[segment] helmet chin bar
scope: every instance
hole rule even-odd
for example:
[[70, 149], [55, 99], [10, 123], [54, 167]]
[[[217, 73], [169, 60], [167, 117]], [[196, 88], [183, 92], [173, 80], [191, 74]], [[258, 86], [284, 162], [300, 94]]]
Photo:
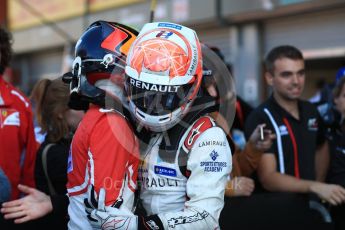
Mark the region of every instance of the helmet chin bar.
[[68, 105], [69, 108], [76, 110], [82, 110], [86, 111], [89, 107], [89, 102], [84, 100], [83, 99], [79, 93], [78, 94], [77, 90], [72, 91], [72, 89], [79, 85], [79, 79], [71, 72], [67, 72], [62, 76], [62, 80], [65, 84], [69, 84], [70, 86], [70, 95]]
[[142, 111], [131, 101], [129, 101], [129, 109], [141, 127], [137, 127], [139, 128], [144, 127], [154, 132], [163, 132], [168, 130], [180, 122], [186, 113], [190, 108], [191, 102], [187, 103], [186, 107], [183, 110], [180, 106], [180, 108], [173, 111], [171, 113], [159, 116], [150, 115]]
[[91, 103], [104, 107], [105, 105], [105, 95], [106, 95], [105, 91], [94, 86], [89, 83], [84, 75], [82, 75], [79, 77], [80, 81], [80, 90], [79, 94]]
[[86, 100], [81, 96], [75, 93], [72, 93], [69, 98], [68, 107], [74, 110], [81, 110], [85, 111], [88, 110], [89, 106], [89, 101]]

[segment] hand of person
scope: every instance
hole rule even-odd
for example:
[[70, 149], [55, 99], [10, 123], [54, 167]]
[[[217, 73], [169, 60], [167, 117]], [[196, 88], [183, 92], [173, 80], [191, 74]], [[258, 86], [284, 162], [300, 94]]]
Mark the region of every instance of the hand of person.
[[234, 177], [231, 181], [233, 190], [234, 190], [233, 196], [250, 196], [252, 193], [255, 187], [254, 181], [250, 178], [246, 177]]
[[[255, 129], [248, 140], [252, 143], [258, 151], [260, 151], [264, 152], [270, 148], [274, 139], [276, 138], [276, 135], [271, 132], [273, 131], [263, 128], [267, 125], [265, 124], [259, 124]], [[262, 135], [260, 130], [262, 126], [263, 132]], [[263, 139], [261, 139], [261, 138], [263, 134]]]
[[345, 189], [342, 187], [338, 185], [321, 183], [319, 182], [314, 182], [310, 187], [310, 191], [316, 193], [319, 197], [321, 199], [326, 201], [335, 206], [341, 204], [345, 202]]
[[3, 203], [2, 206], [1, 211], [4, 215], [4, 219], [15, 219], [13, 222], [17, 224], [27, 222], [27, 221], [37, 219], [46, 215], [52, 211], [53, 209], [50, 197], [44, 193], [34, 188], [29, 187], [24, 185], [18, 185], [18, 189], [23, 193], [27, 194], [25, 197], [15, 200]]
[[93, 185], [88, 191], [88, 199], [84, 199], [85, 210], [90, 224], [94, 229], [112, 230], [115, 229], [137, 229], [137, 217], [133, 213], [128, 210], [124, 208], [120, 208], [123, 202], [121, 199], [117, 200], [113, 205], [109, 207], [105, 206], [105, 190], [101, 187], [98, 197], [98, 202], [95, 194]]
[[209, 95], [215, 98], [218, 96], [218, 95], [215, 84], [211, 84], [209, 85], [208, 85], [206, 89], [208, 90], [206, 91], [210, 94]]

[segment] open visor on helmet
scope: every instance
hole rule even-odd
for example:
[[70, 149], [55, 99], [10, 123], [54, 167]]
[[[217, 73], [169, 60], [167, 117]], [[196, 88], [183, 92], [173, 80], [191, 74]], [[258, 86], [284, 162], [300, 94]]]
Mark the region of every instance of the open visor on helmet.
[[126, 90], [128, 95], [133, 103], [137, 106], [139, 110], [150, 115], [163, 115], [168, 114], [186, 104], [188, 100], [188, 97], [194, 84], [194, 83], [187, 84], [181, 85], [164, 85], [154, 84], [143, 82], [127, 76], [126, 79]]

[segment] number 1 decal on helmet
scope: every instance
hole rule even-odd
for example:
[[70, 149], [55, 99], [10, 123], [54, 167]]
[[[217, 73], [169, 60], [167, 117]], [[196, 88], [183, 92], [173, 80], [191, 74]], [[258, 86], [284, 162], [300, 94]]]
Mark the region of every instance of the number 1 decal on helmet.
[[139, 123], [153, 131], [164, 131], [176, 125], [184, 116], [188, 111], [197, 95], [202, 79], [202, 58], [200, 44], [195, 31], [180, 25], [169, 23], [148, 23], [143, 28], [131, 48], [128, 55], [126, 65], [126, 82], [125, 87], [129, 100], [129, 109]]

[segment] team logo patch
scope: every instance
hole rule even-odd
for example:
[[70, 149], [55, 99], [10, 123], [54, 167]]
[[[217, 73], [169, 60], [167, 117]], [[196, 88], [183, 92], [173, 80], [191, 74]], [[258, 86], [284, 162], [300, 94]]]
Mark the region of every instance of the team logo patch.
[[5, 126], [20, 126], [20, 119], [19, 112], [15, 110], [11, 109], [5, 110], [7, 109], [1, 109], [0, 119], [0, 123], [1, 127]]
[[211, 159], [214, 161], [216, 160], [219, 155], [218, 154], [214, 149], [210, 154]]
[[189, 145], [193, 145], [192, 144], [194, 141], [195, 137], [199, 135], [200, 134], [200, 130], [199, 132], [201, 126], [202, 126], [204, 122], [202, 123], [197, 127], [193, 129], [190, 136], [187, 140], [187, 144]]
[[155, 174], [168, 176], [175, 177], [177, 176], [176, 170], [174, 169], [169, 168], [160, 166], [154, 166], [154, 170]]
[[312, 131], [317, 131], [318, 129], [318, 123], [316, 118], [312, 118], [308, 120], [308, 129]]
[[214, 149], [209, 155], [211, 159], [210, 161], [204, 161], [200, 162], [200, 167], [204, 168], [204, 172], [222, 172], [223, 168], [227, 167], [227, 162], [216, 161], [219, 156], [219, 155]]
[[284, 135], [288, 135], [288, 130], [286, 126], [284, 125], [280, 125], [282, 126], [279, 126], [280, 135], [283, 136]]

